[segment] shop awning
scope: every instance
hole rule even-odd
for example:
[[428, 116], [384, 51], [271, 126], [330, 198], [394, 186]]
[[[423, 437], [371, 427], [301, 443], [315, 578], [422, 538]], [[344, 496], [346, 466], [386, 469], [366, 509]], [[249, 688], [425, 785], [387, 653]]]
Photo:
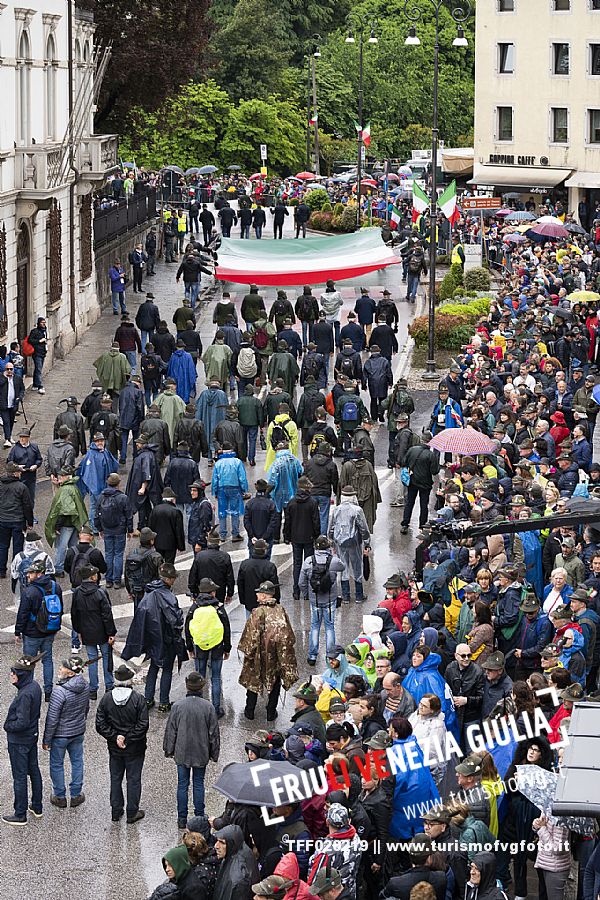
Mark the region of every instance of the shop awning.
[[454, 148], [448, 149], [444, 148], [441, 152], [442, 164], [442, 169], [444, 173], [462, 176], [472, 173], [474, 164], [474, 148]]
[[311, 236], [304, 239], [260, 240], [223, 239], [218, 255], [216, 274], [217, 279], [244, 284], [255, 283], [259, 285], [287, 286], [322, 283], [328, 279], [341, 280], [359, 276], [401, 262], [401, 258], [382, 242], [380, 230], [373, 228], [352, 234], [327, 237]]
[[570, 188], [584, 188], [596, 189], [600, 188], [600, 173], [595, 172], [577, 171], [565, 182], [565, 187]]
[[488, 185], [526, 193], [531, 189], [539, 188], [552, 189], [570, 176], [572, 169], [567, 168], [504, 166], [485, 165], [475, 162], [473, 178], [467, 184]]

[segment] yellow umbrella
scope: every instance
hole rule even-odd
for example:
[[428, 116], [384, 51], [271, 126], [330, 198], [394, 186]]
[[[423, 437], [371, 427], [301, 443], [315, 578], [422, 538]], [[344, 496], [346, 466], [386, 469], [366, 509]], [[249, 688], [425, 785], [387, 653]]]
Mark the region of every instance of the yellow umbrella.
[[600, 302], [600, 293], [584, 290], [579, 290], [568, 295], [567, 299], [572, 303]]

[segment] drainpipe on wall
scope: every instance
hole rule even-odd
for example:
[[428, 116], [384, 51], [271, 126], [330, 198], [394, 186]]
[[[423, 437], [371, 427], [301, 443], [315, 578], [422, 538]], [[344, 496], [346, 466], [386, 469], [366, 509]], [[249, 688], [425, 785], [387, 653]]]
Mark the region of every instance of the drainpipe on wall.
[[70, 323], [74, 332], [76, 328], [75, 264], [75, 245], [76, 185], [79, 178], [79, 173], [75, 165], [75, 156], [73, 139], [74, 103], [74, 93], [73, 89], [74, 77], [73, 34], [73, 8], [75, 0], [68, 0], [67, 4], [68, 14], [68, 75], [69, 79], [68, 90], [69, 138], [69, 167], [75, 177], [69, 188], [70, 202], [69, 231], [69, 284], [70, 306]]

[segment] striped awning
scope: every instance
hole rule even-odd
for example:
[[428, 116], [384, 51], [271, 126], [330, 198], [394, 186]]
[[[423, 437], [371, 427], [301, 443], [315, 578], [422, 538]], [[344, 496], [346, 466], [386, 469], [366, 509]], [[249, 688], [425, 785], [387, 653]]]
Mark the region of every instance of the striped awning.
[[219, 280], [245, 284], [287, 286], [322, 283], [328, 279], [341, 280], [355, 277], [402, 262], [382, 240], [380, 230], [373, 227], [354, 234], [325, 237], [310, 236], [305, 239], [259, 240], [224, 239], [218, 253], [216, 276]]

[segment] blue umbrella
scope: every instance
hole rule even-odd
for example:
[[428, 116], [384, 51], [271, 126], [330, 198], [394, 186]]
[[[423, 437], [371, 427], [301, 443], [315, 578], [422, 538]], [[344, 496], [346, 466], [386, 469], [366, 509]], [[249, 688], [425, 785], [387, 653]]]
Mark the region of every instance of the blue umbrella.
[[121, 164], [123, 168], [135, 169], [136, 167], [135, 163], [131, 162], [124, 162]]
[[198, 169], [198, 174], [211, 174], [217, 171], [217, 167], [212, 165], [207, 165]]
[[600, 383], [593, 388], [592, 392], [592, 396], [595, 401], [599, 406], [600, 404]]
[[515, 211], [506, 217], [506, 222], [525, 222], [534, 221], [537, 217], [531, 213], [527, 211]]
[[185, 172], [185, 175], [191, 175], [198, 174], [202, 171], [197, 167], [190, 167], [192, 168], [188, 168]]

